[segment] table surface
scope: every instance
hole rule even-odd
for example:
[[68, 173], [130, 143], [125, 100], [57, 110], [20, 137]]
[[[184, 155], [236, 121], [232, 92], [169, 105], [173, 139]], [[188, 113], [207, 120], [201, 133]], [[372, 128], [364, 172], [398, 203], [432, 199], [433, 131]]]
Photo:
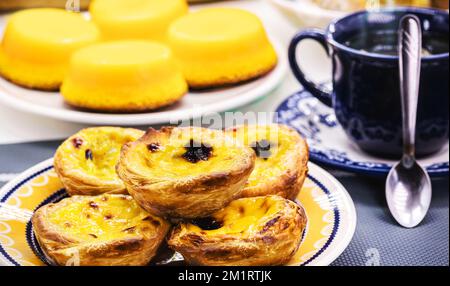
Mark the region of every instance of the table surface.
[[[337, 266], [352, 265], [449, 265], [449, 177], [433, 180], [433, 198], [430, 212], [421, 225], [414, 229], [405, 229], [397, 225], [390, 216], [384, 198], [384, 178], [373, 178], [327, 169], [345, 186], [355, 202], [358, 220], [355, 236], [347, 249], [333, 264]], [[85, 125], [57, 121], [32, 115], [25, 114], [0, 106], [0, 186], [20, 172], [37, 163], [51, 157], [62, 139], [85, 127]], [[208, 5], [237, 6], [254, 12], [262, 19], [269, 34], [287, 46], [291, 38], [299, 29], [265, 1], [251, 0], [240, 0]], [[273, 111], [282, 100], [301, 88], [290, 72], [280, 86], [269, 96], [258, 102], [241, 108], [240, 111]], [[309, 43], [301, 48], [312, 56], [302, 59], [313, 79], [320, 81], [328, 79], [331, 69], [323, 51], [314, 44]]]

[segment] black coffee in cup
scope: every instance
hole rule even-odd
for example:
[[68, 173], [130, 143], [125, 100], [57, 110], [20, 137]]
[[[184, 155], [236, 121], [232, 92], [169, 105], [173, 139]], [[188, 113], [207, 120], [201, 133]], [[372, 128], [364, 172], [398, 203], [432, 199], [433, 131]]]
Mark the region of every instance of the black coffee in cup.
[[[351, 48], [369, 53], [388, 55], [398, 55], [398, 33], [394, 30], [368, 30], [367, 32], [361, 33], [357, 33], [348, 37], [348, 39], [344, 40], [345, 45]], [[422, 41], [422, 56], [426, 56], [440, 54], [449, 52], [449, 35], [446, 33], [431, 31], [424, 31]]]

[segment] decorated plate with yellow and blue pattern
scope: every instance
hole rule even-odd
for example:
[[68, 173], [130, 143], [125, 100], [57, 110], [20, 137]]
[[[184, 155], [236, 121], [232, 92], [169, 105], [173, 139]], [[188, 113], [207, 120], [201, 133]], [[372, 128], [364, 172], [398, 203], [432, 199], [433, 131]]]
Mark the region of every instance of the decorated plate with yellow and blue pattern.
[[[288, 265], [296, 266], [305, 265], [328, 265], [332, 262], [343, 252], [350, 242], [354, 233], [356, 225], [356, 214], [353, 202], [346, 190], [335, 178], [315, 164], [310, 163], [308, 176], [298, 197], [298, 201], [304, 206], [308, 219], [308, 223], [302, 239], [301, 246]], [[49, 265], [34, 235], [31, 220], [34, 211], [43, 205], [60, 200], [68, 195], [53, 168], [53, 159], [49, 159], [27, 170], [3, 187], [0, 191], [0, 265], [25, 266], [38, 265]], [[152, 264], [165, 264], [157, 261], [153, 261]]]

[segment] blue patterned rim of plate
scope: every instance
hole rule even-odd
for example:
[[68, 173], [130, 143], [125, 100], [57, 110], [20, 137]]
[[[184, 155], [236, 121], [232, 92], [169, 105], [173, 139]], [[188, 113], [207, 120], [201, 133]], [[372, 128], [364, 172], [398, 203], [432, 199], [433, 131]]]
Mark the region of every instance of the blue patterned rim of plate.
[[[48, 259], [45, 254], [42, 250], [33, 231], [31, 220], [27, 222], [26, 231], [26, 239], [29, 246], [40, 259], [46, 264], [50, 266], [52, 264]], [[334, 220], [333, 229], [328, 239], [322, 248], [321, 248], [310, 258], [305, 262], [299, 266], [305, 266], [314, 260], [327, 249], [335, 237], [339, 227], [340, 219], [340, 213], [338, 208], [334, 205]], [[49, 197], [41, 203], [39, 205], [36, 209], [37, 209], [47, 204], [57, 202], [68, 196], [65, 189], [61, 189]], [[330, 196], [330, 192], [325, 186], [312, 176], [308, 174], [308, 178], [314, 182], [327, 196]], [[305, 231], [302, 235], [302, 241], [305, 234]]]
[[[307, 177], [318, 186], [329, 199], [333, 206], [334, 218], [333, 229], [325, 244], [310, 258], [299, 266], [305, 266], [312, 262], [328, 248], [336, 236], [339, 229], [340, 223], [341, 213], [334, 200], [330, 191], [317, 179], [311, 175]], [[26, 224], [26, 230], [25, 232], [27, 244], [40, 259], [47, 265], [52, 265], [41, 248], [34, 233], [31, 221], [31, 218]], [[2, 197], [0, 197], [0, 202], [6, 202], [8, 198], [16, 192], [23, 185], [32, 179], [41, 174], [48, 171], [54, 167], [52, 166], [38, 171], [28, 176], [28, 177], [21, 181]], [[65, 189], [60, 189], [48, 197], [39, 204], [34, 211], [47, 204], [57, 202], [67, 197], [67, 193]], [[14, 265], [19, 266], [21, 265], [8, 254], [0, 243], [0, 254]]]
[[[283, 101], [276, 109], [274, 122], [287, 125], [298, 131], [303, 137], [307, 139], [310, 149], [310, 159], [314, 162], [347, 171], [369, 175], [387, 175], [395, 162], [381, 159], [375, 159], [357, 148], [348, 143], [347, 146], [341, 146], [337, 143], [332, 147], [328, 146], [323, 142], [349, 142], [343, 130], [341, 129], [332, 109], [322, 104], [307, 91], [303, 90], [292, 95]], [[430, 176], [437, 177], [448, 176], [449, 172], [448, 150], [440, 155], [435, 156], [422, 163], [426, 168]], [[355, 153], [359, 159], [354, 158]]]

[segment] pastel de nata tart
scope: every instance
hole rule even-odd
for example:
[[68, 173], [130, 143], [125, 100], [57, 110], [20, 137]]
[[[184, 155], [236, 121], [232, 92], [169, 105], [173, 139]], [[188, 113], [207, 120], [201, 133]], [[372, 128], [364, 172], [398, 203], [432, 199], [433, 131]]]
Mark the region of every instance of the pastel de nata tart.
[[166, 41], [167, 30], [170, 24], [176, 19], [184, 15], [188, 12], [188, 6], [185, 0], [95, 0], [90, 6], [90, 13], [93, 19], [100, 29], [104, 40], [135, 39], [142, 39], [160, 41]]
[[79, 50], [72, 57], [68, 73], [64, 80], [61, 90], [61, 94], [69, 105], [81, 108], [99, 111], [116, 112], [135, 112], [156, 109], [173, 104], [185, 95], [187, 91], [187, 84], [180, 70], [173, 59], [170, 49], [164, 45], [147, 41], [136, 41], [121, 41], [104, 43], [90, 46]]
[[0, 49], [0, 74], [5, 78], [19, 85], [29, 88], [44, 90], [58, 90], [66, 73], [70, 57], [75, 50], [99, 41], [100, 34], [95, 25], [85, 19], [79, 14], [68, 12], [62, 9], [44, 8], [19, 11], [12, 15], [8, 20]]
[[220, 266], [257, 266], [280, 265], [287, 263], [296, 252], [301, 242], [302, 235], [306, 225], [307, 218], [303, 208], [294, 202], [278, 196], [266, 196], [262, 197], [243, 198], [233, 201], [227, 206], [210, 217], [180, 224], [174, 227], [168, 241], [169, 246], [183, 255], [184, 259], [190, 264], [195, 265]]
[[231, 137], [225, 136], [222, 131], [195, 127], [166, 127], [159, 130], [149, 129], [145, 135], [137, 141], [124, 145], [117, 167], [117, 173], [124, 182], [130, 194], [144, 209], [157, 215], [175, 218], [194, 218], [207, 216], [220, 209], [239, 196], [254, 166], [255, 154], [251, 149], [242, 145], [234, 144]]
[[288, 199], [294, 200], [297, 196], [307, 175], [308, 169], [309, 152], [306, 141], [294, 130], [284, 125], [272, 124], [267, 125], [244, 125], [231, 128], [226, 132], [237, 141], [251, 147], [254, 151], [257, 158], [255, 163], [255, 167], [247, 182], [242, 194], [243, 197], [261, 196], [268, 195], [278, 195]]
[[122, 266], [147, 265], [154, 256], [170, 228], [170, 224], [163, 219], [152, 215], [143, 210], [130, 196], [105, 194], [98, 196], [76, 196], [64, 199], [59, 202], [46, 205], [37, 210], [32, 217], [32, 223], [34, 232], [41, 247], [52, 263], [59, 265], [92, 266]]
[[119, 158], [120, 152], [122, 145], [136, 140], [142, 136], [144, 132], [140, 130], [128, 128], [106, 127], [97, 127], [84, 129], [65, 140], [57, 150], [54, 159], [54, 164], [55, 170], [66, 189], [70, 195], [96, 195], [104, 193], [126, 193], [126, 188], [115, 172], [115, 166]]
[[190, 87], [196, 89], [216, 87], [238, 84], [261, 76], [272, 70], [277, 65], [277, 55], [267, 36], [262, 23], [256, 15], [243, 10], [231, 8], [208, 8], [187, 15], [176, 20], [170, 27], [168, 38], [175, 55], [179, 62]]

